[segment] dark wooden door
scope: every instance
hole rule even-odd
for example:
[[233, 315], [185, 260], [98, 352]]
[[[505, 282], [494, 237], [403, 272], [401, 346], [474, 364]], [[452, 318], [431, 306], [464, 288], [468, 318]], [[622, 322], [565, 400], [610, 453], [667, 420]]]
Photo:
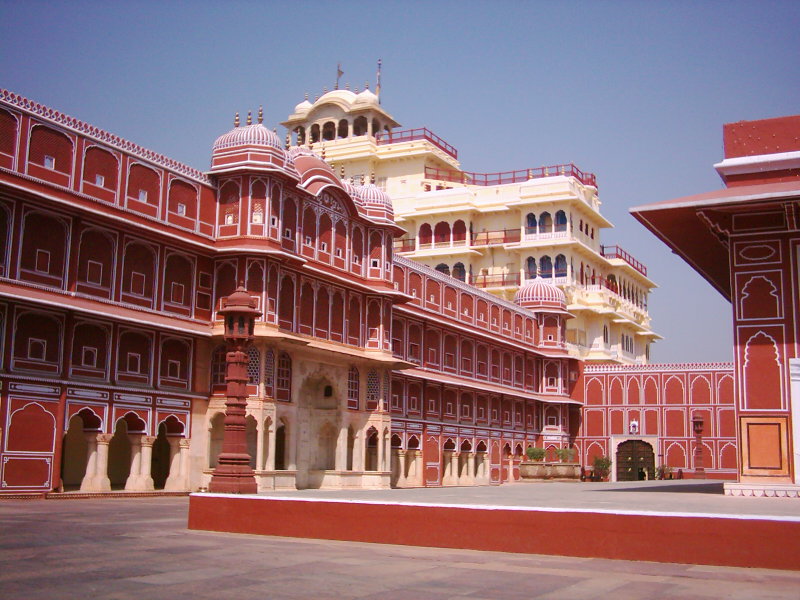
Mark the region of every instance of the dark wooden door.
[[655, 470], [655, 462], [653, 449], [651, 445], [640, 440], [630, 440], [620, 444], [617, 449], [616, 464], [617, 462], [617, 481], [634, 481], [654, 478]]

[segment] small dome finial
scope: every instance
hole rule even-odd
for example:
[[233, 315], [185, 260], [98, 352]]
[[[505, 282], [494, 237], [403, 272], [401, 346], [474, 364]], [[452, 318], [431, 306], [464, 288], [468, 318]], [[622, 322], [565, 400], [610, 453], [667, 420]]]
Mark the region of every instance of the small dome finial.
[[370, 182], [373, 186], [374, 185], [376, 180], [374, 171], [372, 171], [370, 175]]
[[350, 85], [348, 81], [345, 85], [345, 89], [349, 91], [350, 89]]
[[326, 87], [325, 86], [323, 91], [324, 95], [326, 93], [328, 93], [328, 88]]
[[340, 167], [340, 177], [343, 181], [345, 178], [345, 169], [344, 164], [341, 164]]
[[237, 111], [235, 114], [234, 125], [234, 127], [237, 128], [240, 126], [240, 119], [239, 114]]
[[321, 157], [323, 161], [326, 159], [326, 149], [324, 143], [322, 145], [321, 153]]
[[261, 105], [259, 106], [258, 117], [258, 123], [261, 124], [263, 123], [263, 105]]
[[369, 90], [369, 84], [367, 81], [365, 84], [365, 90]]
[[248, 111], [247, 119], [246, 124], [249, 125], [247, 126], [252, 125], [252, 111]]
[[287, 131], [285, 139], [285, 149], [289, 149], [291, 145], [291, 134]]

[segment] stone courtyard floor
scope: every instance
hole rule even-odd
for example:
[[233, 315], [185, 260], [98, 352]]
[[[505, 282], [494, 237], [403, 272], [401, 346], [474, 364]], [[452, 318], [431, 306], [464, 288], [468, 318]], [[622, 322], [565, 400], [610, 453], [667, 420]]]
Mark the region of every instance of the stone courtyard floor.
[[[486, 552], [190, 531], [186, 529], [188, 498], [154, 497], [59, 500], [0, 500], [0, 599], [15, 600], [90, 598], [117, 599], [233, 598], [286, 599], [366, 598], [432, 600], [461, 598], [478, 599], [530, 598], [579, 600], [592, 598], [633, 599], [800, 598], [800, 572]], [[735, 513], [800, 515], [798, 500], [719, 497], [712, 484], [674, 485], [665, 482], [660, 490], [639, 484], [524, 484], [491, 488], [454, 488], [358, 493], [354, 496], [392, 495], [399, 501], [455, 503], [460, 498], [483, 504], [557, 504], [577, 507], [599, 494], [614, 506], [619, 495], [626, 495], [637, 510], [670, 510], [719, 513], [728, 500], [744, 500]], [[294, 492], [296, 494], [339, 496], [339, 492]]]

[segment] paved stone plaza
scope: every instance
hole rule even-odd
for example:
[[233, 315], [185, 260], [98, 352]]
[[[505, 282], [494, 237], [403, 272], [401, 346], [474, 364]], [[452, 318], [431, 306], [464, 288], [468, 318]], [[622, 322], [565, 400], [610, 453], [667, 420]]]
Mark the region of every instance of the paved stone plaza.
[[[798, 598], [800, 572], [731, 568], [499, 553], [187, 531], [187, 498], [155, 498], [0, 501], [0, 598], [16, 600], [87, 598], [121, 599], [174, 598], [319, 598], [442, 599], [561, 598], [575, 600], [594, 598], [633, 599], [690, 598]], [[782, 504], [787, 515], [797, 504], [768, 499], [724, 499], [708, 492], [714, 488], [683, 486], [679, 492], [634, 491], [634, 486], [599, 486], [553, 483], [485, 488], [407, 490], [408, 501], [419, 501], [418, 493], [436, 502], [453, 502], [446, 494], [483, 503], [503, 503], [537, 496], [555, 498], [563, 485], [573, 490], [561, 501], [570, 505], [580, 493], [647, 496], [654, 509], [664, 502], [679, 510], [721, 500], [748, 500], [753, 514], [769, 514]]]

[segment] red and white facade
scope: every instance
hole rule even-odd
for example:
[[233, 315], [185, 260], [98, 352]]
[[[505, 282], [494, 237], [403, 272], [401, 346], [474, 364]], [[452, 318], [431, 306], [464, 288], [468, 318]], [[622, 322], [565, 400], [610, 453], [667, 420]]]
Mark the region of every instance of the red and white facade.
[[730, 494], [799, 496], [800, 480], [800, 301], [800, 140], [800, 115], [788, 117], [733, 123], [724, 126], [725, 159], [715, 166], [726, 186], [723, 190], [633, 208], [630, 212], [692, 266], [731, 303], [733, 323], [734, 386], [739, 456], [739, 483], [726, 486]]
[[571, 318], [563, 291], [541, 278], [524, 284], [512, 303], [408, 258], [393, 256], [393, 242], [404, 233], [395, 223], [391, 200], [378, 186], [344, 182], [307, 146], [284, 147], [259, 118], [220, 136], [213, 146], [210, 172], [203, 173], [7, 91], [0, 91], [0, 382], [0, 493], [41, 493], [60, 488], [94, 491], [198, 490], [207, 486], [221, 448], [225, 399], [223, 326], [218, 312], [240, 283], [257, 302], [255, 341], [249, 351], [247, 426], [248, 449], [259, 489], [326, 487], [346, 488], [495, 484], [519, 478], [518, 465], [530, 445], [553, 450], [576, 445], [583, 465], [599, 454], [614, 456], [619, 444], [634, 438], [651, 446], [659, 462], [692, 473], [691, 417], [701, 414], [705, 421], [706, 472], [718, 478], [736, 474], [732, 368], [726, 365], [584, 366], [567, 352], [566, 321]]

